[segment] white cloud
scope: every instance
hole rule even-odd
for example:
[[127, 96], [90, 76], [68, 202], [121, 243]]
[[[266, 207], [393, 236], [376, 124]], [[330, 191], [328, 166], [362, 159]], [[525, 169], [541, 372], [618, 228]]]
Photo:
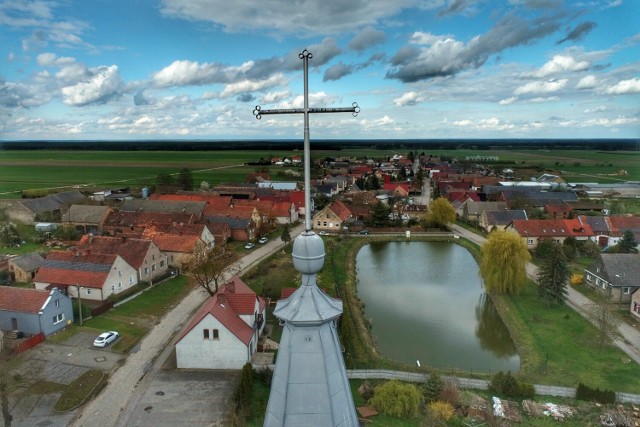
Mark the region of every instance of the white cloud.
[[530, 99], [529, 102], [534, 103], [541, 103], [555, 101], [559, 100], [559, 97], [555, 96], [550, 96], [552, 97], [538, 97]]
[[568, 79], [551, 79], [553, 80], [531, 82], [517, 88], [514, 93], [517, 95], [532, 93], [532, 94], [543, 93], [549, 93], [558, 91], [565, 87], [567, 83]]
[[512, 124], [504, 122], [499, 119], [495, 117], [490, 117], [492, 118], [482, 119], [475, 121], [469, 119], [465, 119], [451, 122], [456, 126], [472, 129], [494, 131], [498, 130], [498, 131], [514, 129], [516, 127]]
[[595, 76], [593, 75], [589, 75], [580, 79], [576, 86], [576, 89], [589, 89], [594, 88], [597, 84], [597, 80]]
[[640, 93], [640, 79], [636, 78], [632, 78], [634, 79], [624, 80], [619, 82], [613, 86], [607, 88], [606, 93], [611, 94], [627, 94]]
[[438, 42], [444, 41], [453, 37], [449, 35], [436, 35], [426, 32], [422, 32], [418, 31], [413, 33], [410, 39], [411, 43], [423, 45], [432, 45]]
[[153, 75], [152, 80], [155, 86], [162, 87], [192, 85], [200, 85], [216, 83], [230, 83], [252, 68], [254, 64], [253, 61], [248, 61], [237, 67], [224, 66], [220, 64], [202, 63], [186, 60], [177, 60]]
[[240, 93], [258, 91], [268, 88], [285, 84], [286, 82], [283, 74], [279, 73], [266, 79], [259, 81], [244, 80], [242, 81], [226, 85], [226, 86], [219, 96], [222, 98], [226, 98]]
[[415, 105], [421, 102], [422, 98], [420, 94], [414, 91], [410, 91], [412, 92], [407, 92], [403, 94], [399, 97], [394, 100], [395, 105], [400, 107], [405, 106], [411, 105]]
[[589, 61], [576, 61], [572, 56], [564, 55], [555, 55], [552, 59], [543, 65], [540, 69], [530, 74], [534, 77], [547, 77], [551, 75], [569, 71], [574, 72], [587, 70], [590, 66]]
[[79, 106], [96, 103], [102, 103], [106, 102], [110, 99], [120, 95], [123, 85], [123, 83], [118, 73], [118, 67], [114, 65], [109, 67], [102, 67], [92, 70], [92, 76], [86, 80], [73, 85], [62, 88], [63, 102], [68, 105]]
[[513, 103], [519, 99], [516, 97], [509, 97], [511, 98], [504, 99], [499, 101], [499, 105], [508, 105]]
[[595, 113], [599, 113], [603, 112], [608, 111], [608, 108], [605, 106], [599, 106], [592, 109], [588, 109], [584, 110], [584, 113], [587, 114]]

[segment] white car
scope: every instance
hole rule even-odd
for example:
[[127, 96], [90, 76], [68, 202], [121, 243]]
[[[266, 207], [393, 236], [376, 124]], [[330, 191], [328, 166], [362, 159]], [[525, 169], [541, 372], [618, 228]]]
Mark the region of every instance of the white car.
[[266, 237], [261, 237], [258, 241], [258, 243], [263, 244], [265, 244], [268, 240], [268, 238]]
[[318, 234], [322, 236], [328, 236], [329, 234], [328, 232], [324, 231], [320, 231]]
[[250, 242], [249, 243], [245, 243], [247, 244], [243, 247], [246, 249], [252, 249], [255, 245], [254, 243]]
[[109, 331], [101, 334], [95, 339], [93, 345], [96, 347], [104, 347], [109, 344], [116, 340], [119, 336], [119, 333], [115, 331]]

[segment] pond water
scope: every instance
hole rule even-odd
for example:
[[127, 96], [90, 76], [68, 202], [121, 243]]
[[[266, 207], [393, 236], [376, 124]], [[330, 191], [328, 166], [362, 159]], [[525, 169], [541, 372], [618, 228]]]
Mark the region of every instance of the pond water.
[[365, 317], [372, 321], [372, 333], [381, 353], [392, 360], [415, 365], [419, 361], [422, 366], [427, 365], [440, 368], [487, 372], [506, 371], [518, 372], [520, 363], [515, 347], [491, 300], [486, 295], [482, 287], [477, 264], [469, 252], [457, 244], [445, 242], [374, 242], [364, 246], [359, 252], [356, 259], [359, 298], [365, 303]]

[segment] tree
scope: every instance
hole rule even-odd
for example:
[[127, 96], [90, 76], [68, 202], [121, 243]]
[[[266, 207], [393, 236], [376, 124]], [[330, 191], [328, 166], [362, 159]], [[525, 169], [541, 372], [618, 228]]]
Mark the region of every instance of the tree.
[[388, 205], [382, 202], [378, 202], [372, 206], [369, 217], [365, 221], [367, 226], [376, 228], [387, 227], [389, 224], [389, 216], [391, 209]]
[[237, 273], [239, 269], [237, 262], [237, 255], [223, 243], [212, 247], [201, 242], [197, 244], [193, 254], [186, 259], [184, 266], [188, 276], [211, 296], [218, 292], [221, 280], [226, 272], [232, 275]]
[[374, 396], [367, 402], [380, 412], [398, 417], [417, 417], [420, 412], [420, 406], [422, 399], [422, 395], [419, 389], [415, 385], [403, 383], [397, 380], [391, 380], [375, 388]]
[[481, 249], [480, 273], [484, 281], [484, 285], [488, 292], [506, 293], [510, 294], [519, 292], [526, 282], [527, 278], [526, 273], [526, 265], [532, 259], [526, 245], [518, 234], [513, 232], [501, 230], [497, 231], [489, 235], [488, 239]]
[[541, 298], [546, 301], [548, 305], [553, 302], [564, 303], [567, 293], [566, 284], [569, 279], [571, 272], [569, 268], [563, 245], [555, 241], [551, 247], [551, 251], [545, 259], [539, 269], [538, 276], [538, 293]]
[[282, 241], [286, 244], [287, 244], [291, 241], [291, 237], [288, 224], [285, 224], [282, 230], [281, 236], [280, 237]]
[[622, 239], [617, 243], [621, 253], [636, 253], [637, 251], [638, 242], [635, 239], [634, 233], [630, 230], [626, 230], [623, 234]]
[[448, 225], [456, 221], [456, 215], [455, 210], [449, 201], [442, 197], [440, 197], [435, 200], [429, 205], [429, 210], [427, 216], [427, 220], [431, 223], [435, 224], [441, 227], [448, 228]]
[[598, 335], [598, 340], [601, 351], [607, 342], [622, 338], [618, 328], [621, 321], [616, 316], [611, 313], [603, 303], [597, 302], [598, 303], [593, 303], [587, 306], [586, 313], [588, 317], [597, 328], [599, 332]]
[[20, 243], [21, 238], [16, 225], [12, 221], [4, 224], [0, 225], [0, 243], [4, 246], [11, 247]]
[[178, 183], [182, 190], [190, 191], [193, 190], [194, 184], [194, 179], [191, 171], [187, 168], [183, 168], [180, 172], [178, 178]]

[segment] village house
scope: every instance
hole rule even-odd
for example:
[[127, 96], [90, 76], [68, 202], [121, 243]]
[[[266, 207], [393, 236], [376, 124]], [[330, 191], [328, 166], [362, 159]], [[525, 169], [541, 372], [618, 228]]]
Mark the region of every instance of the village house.
[[49, 290], [40, 290], [14, 287], [0, 286], [0, 329], [6, 331], [17, 331], [31, 335], [42, 334], [48, 336], [65, 328], [68, 324], [73, 323], [74, 317], [71, 299], [56, 288]]
[[586, 268], [584, 272], [584, 282], [604, 295], [612, 302], [623, 303], [630, 303], [632, 294], [635, 294], [640, 287], [640, 254], [613, 254], [601, 253], [596, 258], [593, 263]]
[[478, 227], [489, 233], [495, 229], [503, 229], [516, 220], [528, 220], [526, 211], [522, 210], [514, 210], [502, 209], [500, 210], [484, 210], [480, 216]]
[[120, 256], [131, 266], [136, 269], [137, 273], [138, 282], [143, 282], [152, 283], [158, 279], [164, 277], [168, 274], [168, 257], [158, 247], [153, 241], [146, 239], [142, 239], [122, 237], [96, 236], [87, 234], [82, 237], [77, 246], [77, 250], [87, 253], [116, 254]]
[[171, 214], [178, 214], [185, 213], [193, 215], [197, 221], [201, 219], [207, 203], [203, 201], [185, 201], [163, 200], [141, 199], [126, 199], [119, 208], [120, 211], [141, 212], [147, 212]]
[[19, 221], [26, 224], [33, 224], [36, 222], [59, 222], [63, 215], [72, 204], [81, 202], [87, 199], [80, 191], [75, 191], [62, 192], [39, 198], [29, 199], [24, 199], [13, 202], [9, 207], [4, 210], [9, 219]]
[[112, 254], [98, 254], [75, 251], [52, 251], [48, 255], [33, 280], [35, 289], [46, 290], [57, 288], [71, 297], [98, 302], [105, 301], [110, 295], [116, 295], [129, 289], [139, 283], [136, 269], [129, 265], [121, 256]]
[[146, 228], [159, 225], [174, 224], [193, 224], [197, 218], [193, 214], [185, 213], [164, 213], [148, 212], [126, 211], [115, 211], [110, 213], [105, 222], [104, 227], [104, 232], [112, 236], [125, 236], [135, 238], [140, 238]]
[[196, 313], [187, 327], [180, 335], [175, 345], [176, 353], [177, 367], [181, 369], [240, 369], [250, 361], [257, 349], [258, 339], [265, 328], [265, 310], [266, 304], [263, 298], [257, 296], [239, 277], [234, 276], [229, 282], [222, 286], [216, 294], [208, 299]]
[[44, 262], [44, 258], [38, 253], [30, 253], [8, 259], [8, 269], [11, 281], [21, 283], [31, 282], [35, 276], [38, 270]]
[[346, 205], [340, 201], [335, 201], [314, 215], [312, 221], [314, 230], [320, 231], [339, 232], [342, 228], [344, 223], [347, 219], [352, 217], [352, 213]]
[[515, 220], [505, 228], [509, 230], [516, 231], [522, 238], [529, 249], [535, 249], [541, 240], [554, 240], [562, 244], [567, 237], [573, 237], [579, 241], [583, 241], [596, 238], [588, 224], [581, 224], [577, 219], [553, 220], [530, 220]]
[[456, 214], [461, 218], [467, 221], [479, 222], [484, 210], [506, 210], [507, 206], [505, 202], [497, 202], [479, 201], [468, 199], [456, 210]]
[[62, 224], [66, 226], [71, 226], [85, 234], [89, 233], [98, 234], [102, 232], [104, 224], [107, 218], [112, 211], [111, 207], [105, 206], [79, 205], [72, 205], [62, 217]]

